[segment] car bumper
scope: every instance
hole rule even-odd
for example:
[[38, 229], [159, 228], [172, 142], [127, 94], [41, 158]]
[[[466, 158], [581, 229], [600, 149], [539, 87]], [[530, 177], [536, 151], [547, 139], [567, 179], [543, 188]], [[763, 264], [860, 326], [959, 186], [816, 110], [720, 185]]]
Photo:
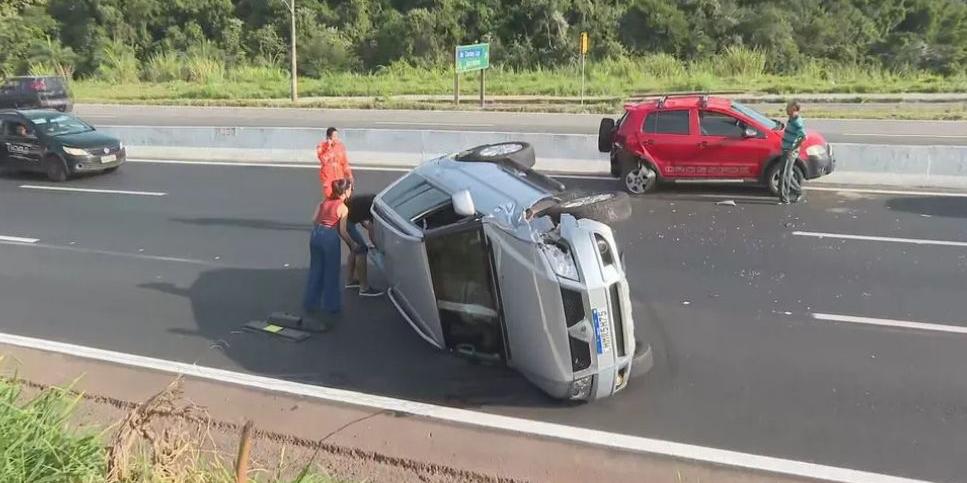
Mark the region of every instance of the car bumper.
[[73, 173], [99, 172], [109, 169], [118, 167], [126, 161], [126, 155], [122, 153], [117, 156], [115, 161], [103, 163], [100, 161], [100, 157], [90, 156], [67, 156], [68, 166]]
[[830, 154], [824, 154], [819, 156], [808, 156], [804, 161], [806, 169], [806, 179], [813, 179], [830, 174], [835, 170], [836, 164], [836, 159]]

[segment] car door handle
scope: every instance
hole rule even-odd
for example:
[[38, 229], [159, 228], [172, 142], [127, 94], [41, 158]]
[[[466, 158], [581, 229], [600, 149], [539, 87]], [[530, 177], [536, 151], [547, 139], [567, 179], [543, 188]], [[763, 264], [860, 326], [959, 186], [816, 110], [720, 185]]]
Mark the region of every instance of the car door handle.
[[651, 139], [647, 139], [649, 140], [645, 140], [640, 143], [644, 146], [650, 146], [655, 144], [655, 141]]
[[708, 142], [706, 141], [702, 141], [697, 144], [698, 146], [703, 148], [708, 146]]

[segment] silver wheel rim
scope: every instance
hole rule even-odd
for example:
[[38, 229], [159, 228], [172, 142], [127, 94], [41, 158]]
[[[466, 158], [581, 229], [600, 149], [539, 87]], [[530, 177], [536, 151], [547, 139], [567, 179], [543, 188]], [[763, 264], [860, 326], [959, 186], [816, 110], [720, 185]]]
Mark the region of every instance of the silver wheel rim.
[[512, 154], [523, 149], [523, 145], [515, 143], [505, 144], [485, 148], [479, 151], [479, 155], [489, 157], [502, 156]]
[[613, 194], [609, 194], [600, 194], [588, 196], [583, 197], [572, 200], [562, 204], [562, 208], [569, 208], [596, 203], [609, 200], [609, 199], [613, 198]]
[[625, 185], [630, 192], [636, 194], [642, 194], [648, 189], [654, 178], [652, 170], [646, 167], [641, 167], [629, 172], [625, 177]]

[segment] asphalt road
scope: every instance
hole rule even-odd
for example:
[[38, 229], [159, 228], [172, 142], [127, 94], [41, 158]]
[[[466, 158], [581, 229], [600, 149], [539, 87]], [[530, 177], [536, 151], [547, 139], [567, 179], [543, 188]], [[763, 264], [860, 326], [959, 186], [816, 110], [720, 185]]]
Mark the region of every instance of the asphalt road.
[[[806, 204], [782, 207], [755, 189], [671, 188], [634, 201], [635, 218], [617, 227], [630, 272], [637, 332], [657, 350], [656, 369], [614, 398], [578, 407], [550, 401], [510, 370], [472, 364], [434, 350], [413, 333], [385, 299], [361, 299], [347, 294], [346, 319], [333, 331], [298, 344], [241, 331], [241, 325], [277, 310], [298, 310], [307, 263], [308, 222], [318, 187], [313, 169], [129, 163], [114, 175], [76, 180], [60, 187], [138, 192], [134, 194], [35, 190], [23, 185], [49, 186], [43, 179], [24, 176], [0, 177], [0, 238], [0, 290], [0, 331], [330, 386], [668, 440], [936, 481], [959, 481], [967, 472], [967, 377], [965, 298], [967, 263], [967, 242], [967, 198], [812, 191]], [[360, 191], [379, 190], [400, 174], [369, 170], [358, 174]], [[822, 320], [818, 314], [875, 318], [874, 325]], [[608, 181], [567, 179], [570, 185], [590, 189], [609, 188]], [[892, 242], [834, 238], [840, 235], [896, 237]], [[944, 324], [931, 330], [902, 327], [906, 322]], [[823, 239], [795, 232], [824, 233]], [[716, 205], [729, 198], [738, 206]]]
[[[344, 110], [269, 108], [173, 107], [106, 105], [77, 105], [75, 110], [78, 115], [96, 125], [133, 126], [304, 127], [324, 128], [330, 126], [345, 128], [439, 130], [587, 134], [596, 134], [601, 115], [486, 112]], [[808, 128], [822, 132], [829, 142], [844, 143], [917, 145], [967, 145], [967, 123], [942, 121], [840, 120], [809, 119], [808, 108], [805, 112]], [[780, 112], [769, 112], [773, 116], [781, 116]]]

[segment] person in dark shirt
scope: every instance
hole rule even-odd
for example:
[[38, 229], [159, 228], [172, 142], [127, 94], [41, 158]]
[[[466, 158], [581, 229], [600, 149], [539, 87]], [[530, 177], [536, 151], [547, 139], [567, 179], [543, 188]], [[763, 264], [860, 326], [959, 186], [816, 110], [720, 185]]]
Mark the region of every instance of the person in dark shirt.
[[370, 194], [355, 194], [346, 201], [349, 211], [347, 219], [349, 234], [357, 248], [352, 254], [349, 260], [348, 278], [346, 288], [351, 289], [359, 288], [361, 296], [373, 297], [382, 295], [383, 292], [369, 287], [367, 269], [367, 253], [370, 245], [361, 233], [361, 227], [366, 229], [369, 239], [373, 240], [372, 223], [373, 218], [371, 213], [373, 202], [375, 196]]

